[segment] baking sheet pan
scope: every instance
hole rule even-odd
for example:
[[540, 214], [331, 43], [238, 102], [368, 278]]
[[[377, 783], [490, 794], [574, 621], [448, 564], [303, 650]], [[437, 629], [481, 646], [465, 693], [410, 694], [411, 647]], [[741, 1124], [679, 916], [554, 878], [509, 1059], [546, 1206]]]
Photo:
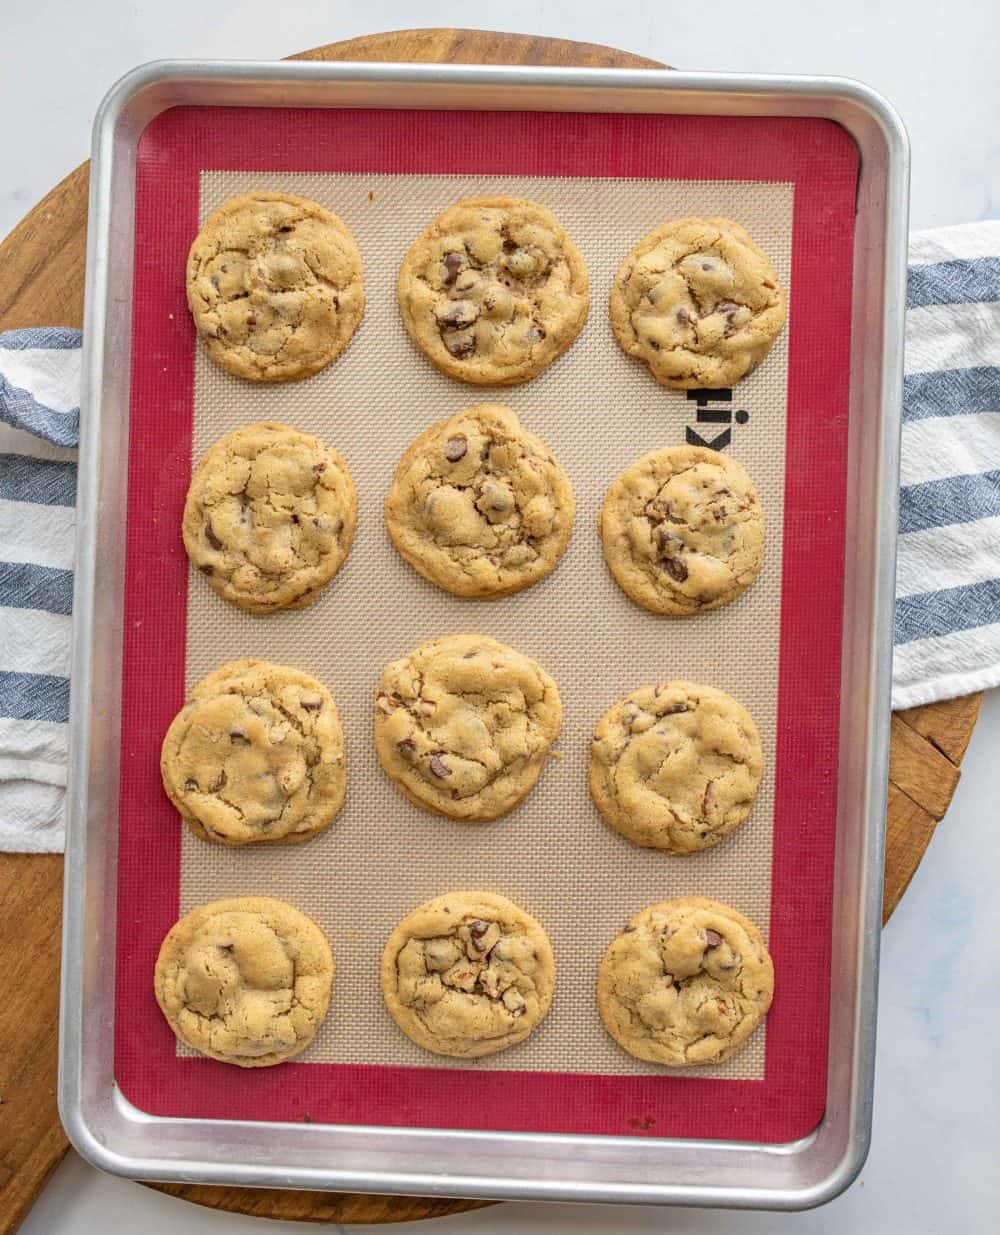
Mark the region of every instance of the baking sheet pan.
[[[131, 452], [132, 481], [128, 500], [129, 570], [126, 575], [123, 776], [119, 874], [118, 1077], [126, 1097], [164, 1117], [296, 1118], [294, 1110], [273, 1101], [274, 1084], [250, 1094], [244, 1086], [209, 1082], [202, 1067], [208, 1061], [178, 1059], [170, 1043], [170, 1061], [158, 1054], [165, 1043], [150, 1023], [134, 1034], [131, 1000], [138, 999], [143, 956], [162, 933], [156, 920], [173, 898], [173, 914], [181, 905], [236, 889], [228, 880], [241, 878], [226, 854], [205, 864], [182, 852], [175, 818], [166, 840], [162, 816], [151, 806], [144, 820], [135, 809], [151, 785], [143, 765], [163, 712], [179, 707], [185, 675], [189, 680], [230, 654], [266, 654], [320, 672], [332, 684], [347, 720], [353, 788], [359, 804], [353, 823], [347, 811], [319, 845], [330, 844], [328, 862], [336, 867], [336, 846], [349, 842], [352, 826], [370, 838], [374, 817], [392, 815], [376, 844], [390, 843], [394, 835], [406, 834], [409, 841], [442, 829], [434, 838], [437, 852], [458, 825], [430, 824], [382, 783], [368, 741], [369, 710], [364, 705], [383, 662], [420, 638], [444, 629], [483, 629], [539, 657], [573, 699], [561, 743], [566, 757], [550, 769], [528, 804], [491, 828], [524, 828], [534, 860], [517, 873], [506, 859], [486, 879], [471, 880], [483, 857], [473, 846], [452, 859], [469, 877], [449, 881], [451, 886], [472, 881], [518, 896], [549, 925], [548, 917], [570, 923], [560, 948], [560, 929], [550, 927], [557, 957], [592, 952], [598, 935], [605, 939], [615, 923], [648, 899], [698, 890], [720, 895], [719, 882], [736, 874], [728, 898], [770, 928], [780, 983], [787, 974], [783, 1025], [779, 1000], [755, 1055], [735, 1059], [740, 1070], [714, 1078], [617, 1076], [623, 1061], [612, 1051], [601, 1060], [594, 1043], [609, 1048], [596, 1034], [588, 1047], [585, 1030], [569, 1052], [560, 1044], [557, 1003], [545, 1027], [520, 1049], [526, 1057], [476, 1072], [476, 1085], [481, 1094], [494, 1082], [509, 1092], [565, 1084], [566, 1054], [578, 1063], [580, 1088], [550, 1090], [569, 1109], [597, 1108], [608, 1123], [557, 1128], [534, 1122], [525, 1100], [501, 1105], [480, 1127], [546, 1132], [617, 1132], [634, 1138], [639, 1132], [663, 1142], [662, 1137], [710, 1135], [731, 1139], [787, 1141], [813, 1131], [823, 1108], [826, 1081], [822, 1040], [827, 1023], [827, 975], [830, 973], [829, 907], [833, 898], [833, 844], [836, 832], [837, 731], [841, 720], [837, 650], [841, 644], [841, 585], [852, 560], [844, 554], [848, 484], [847, 349], [852, 321], [849, 236], [836, 267], [837, 219], [849, 219], [846, 195], [838, 209], [835, 159], [830, 160], [840, 140], [850, 172], [840, 191], [853, 197], [856, 152], [841, 132], [811, 120], [773, 122], [767, 145], [769, 169], [746, 175], [746, 122], [659, 117], [477, 115], [474, 111], [448, 116], [436, 133], [437, 115], [418, 116], [421, 141], [403, 141], [405, 113], [367, 113], [375, 119], [365, 144], [372, 167], [318, 165], [315, 150], [330, 150], [331, 115], [357, 131], [357, 118], [334, 113], [273, 114], [278, 139], [260, 163], [262, 113], [255, 113], [254, 152], [239, 148], [243, 123], [227, 130], [225, 112], [169, 113], [160, 122], [159, 141], [139, 150], [132, 437], [143, 444]], [[431, 421], [483, 396], [438, 376], [407, 348], [393, 319], [391, 269], [422, 220], [476, 183], [530, 174], [510, 152], [530, 149], [533, 177], [549, 172], [551, 182], [537, 195], [555, 207], [591, 264], [594, 304], [588, 329], [572, 351], [541, 379], [503, 394], [529, 426], [546, 437], [577, 482], [578, 521], [571, 553], [553, 577], [511, 601], [471, 605], [437, 592], [393, 559], [384, 541], [377, 510], [395, 459], [410, 438]], [[591, 523], [605, 484], [635, 454], [699, 430], [697, 401], [658, 390], [640, 368], [617, 354], [602, 316], [610, 274], [623, 253], [656, 219], [689, 211], [730, 213], [756, 230], [748, 218], [750, 181], [765, 180], [773, 234], [759, 237], [778, 263], [791, 259], [792, 316], [787, 338], [792, 360], [784, 406], [785, 344], [735, 393], [728, 409], [749, 411], [749, 419], [730, 448], [751, 469], [770, 515], [766, 573], [743, 602], [693, 623], [669, 624], [633, 609], [604, 575]], [[196, 361], [188, 322], [150, 309], [176, 305], [177, 280], [170, 251], [182, 238], [177, 213], [205, 211], [220, 197], [268, 174], [268, 187], [291, 187], [326, 201], [352, 225], [369, 260], [369, 316], [345, 357], [322, 377], [278, 397], [279, 404]], [[362, 532], [349, 565], [314, 611], [309, 634], [301, 623], [284, 633], [267, 628], [285, 618], [248, 619], [188, 587], [187, 565], [169, 541], [173, 509], [182, 498], [192, 454], [224, 430], [267, 415], [315, 430], [345, 452], [362, 492]], [[606, 706], [624, 689], [659, 676], [700, 676], [734, 691], [750, 703], [764, 732], [770, 765], [768, 784], [788, 800], [776, 811], [767, 794], [742, 834], [714, 852], [689, 862], [627, 849], [615, 852], [623, 844], [602, 826], [587, 800], [581, 770], [585, 761], [585, 738], [601, 710], [594, 711], [603, 690]], [[389, 1033], [384, 1054], [360, 1051], [334, 1019], [331, 1036], [313, 1046], [318, 1062], [291, 1066], [308, 1071], [348, 1074], [359, 1103], [385, 1123], [427, 1122], [426, 1092], [415, 1077], [435, 1080], [449, 1069], [410, 1058]], [[317, 868], [299, 898], [273, 885], [289, 873], [257, 863], [254, 877], [264, 881], [248, 890], [267, 890], [317, 911], [309, 896], [325, 897], [334, 915], [326, 924], [342, 966], [358, 976], [346, 995], [364, 1001], [365, 948], [377, 950], [399, 910], [441, 887], [430, 883], [434, 867], [446, 867], [439, 859], [413, 880], [413, 894], [403, 878], [388, 897], [381, 886], [368, 900], [335, 896], [335, 882], [322, 894]], [[539, 901], [552, 895], [553, 871], [542, 860], [546, 848], [537, 838], [546, 815], [568, 830], [556, 835], [557, 869], [566, 881], [565, 847], [575, 834], [598, 846], [591, 862], [579, 864], [573, 896], [565, 900], [600, 903], [608, 922], [587, 923], [595, 932], [578, 941], [571, 917], [553, 897], [550, 914]], [[482, 164], [482, 148], [458, 142], [460, 164], [469, 147], [481, 164], [445, 188], [440, 170], [412, 166], [412, 151], [437, 152], [448, 128], [445, 148], [453, 165], [456, 125], [490, 123], [492, 131], [530, 122], [532, 142], [487, 143], [493, 170]], [[821, 1013], [811, 1025], [809, 1058], [819, 1060], [809, 1108], [799, 1106], [798, 1123], [770, 1125], [759, 1112], [788, 1105], [788, 1094], [802, 1090], [802, 1068], [782, 1068], [781, 1048], [794, 1047], [804, 991]], [[405, 382], [384, 377], [369, 395], [368, 415], [379, 412], [378, 450], [370, 449], [369, 423], [359, 414], [351, 380], [372, 386], [371, 354], [365, 356], [366, 334], [407, 368]], [[410, 602], [395, 626], [392, 620], [366, 641], [364, 660], [336, 639], [348, 639], [380, 583], [386, 595]], [[598, 598], [602, 625], [597, 638], [602, 653], [587, 665], [589, 624], [563, 621], [566, 636], [554, 647], [544, 628], [558, 618], [559, 592], [586, 618], [579, 596]], [[572, 961], [559, 975], [567, 989], [564, 1017], [575, 1030], [594, 1009], [586, 996], [586, 964]], [[593, 366], [615, 369], [617, 400], [629, 403], [624, 432], [608, 433], [613, 422], [603, 415]], [[579, 157], [572, 167], [561, 153], [590, 137], [589, 157], [601, 157], [601, 143], [593, 140], [606, 125], [601, 184], [583, 185]], [[293, 124], [299, 136], [311, 125], [328, 143], [306, 142], [313, 165], [289, 162], [281, 124]], [[337, 1122], [363, 1122], [360, 1107], [352, 1107], [335, 1083], [318, 1118]], [[169, 171], [177, 211], [156, 224], [156, 195]], [[194, 1108], [178, 1103], [174, 1068], [192, 1068]], [[751, 687], [767, 696], [767, 681], [780, 689], [769, 697], [781, 704], [764, 717], [746, 696]], [[712, 647], [703, 646], [699, 635], [659, 642], [663, 627], [701, 626]], [[420, 174], [421, 194], [393, 195], [394, 176]], [[774, 429], [787, 414], [789, 459], [780, 467], [781, 433], [776, 447]], [[639, 158], [657, 157], [653, 177], [628, 164], [627, 153], [639, 150]], [[698, 1109], [686, 1124], [675, 1118], [680, 1085], [693, 1095], [679, 1102]], [[727, 184], [719, 166], [689, 153], [708, 149], [726, 160]], [[351, 926], [350, 917], [357, 905], [371, 902], [370, 918]], [[600, 872], [613, 891], [607, 902], [593, 894]], [[443, 1085], [448, 1107], [455, 1112], [456, 1078]], [[655, 892], [663, 866], [682, 870]], [[640, 181], [662, 179], [660, 202]], [[781, 153], [799, 161], [783, 179]], [[807, 753], [808, 774], [787, 770]], [[229, 132], [222, 159], [212, 141]], [[755, 840], [756, 849], [742, 853], [728, 848]], [[773, 822], [784, 830], [769, 853]], [[635, 226], [635, 237], [624, 247], [621, 232]], [[650, 1114], [658, 1099], [671, 1117]], [[147, 888], [141, 921], [137, 887]], [[144, 665], [156, 663], [156, 690]], [[618, 651], [632, 673], [623, 680]], [[623, 223], [621, 202], [636, 216]], [[420, 846], [402, 856], [409, 867]], [[401, 171], [391, 158], [411, 159]], [[573, 386], [587, 394], [573, 403]], [[138, 502], [139, 495], [154, 493], [154, 501]], [[810, 192], [815, 194], [815, 214], [810, 216]], [[581, 189], [575, 214], [572, 190]], [[340, 595], [356, 588], [353, 603]], [[557, 204], [551, 194], [559, 189], [565, 196]], [[149, 580], [159, 580], [155, 601]], [[798, 546], [799, 557], [789, 556], [789, 545]], [[439, 1127], [461, 1126], [461, 1117]], [[380, 1012], [370, 1001], [366, 1016]], [[175, 862], [176, 882], [166, 872]], [[817, 969], [822, 989], [816, 1002]], [[715, 140], [698, 143], [696, 137], [714, 136]], [[288, 649], [288, 656], [276, 652], [276, 644]]]

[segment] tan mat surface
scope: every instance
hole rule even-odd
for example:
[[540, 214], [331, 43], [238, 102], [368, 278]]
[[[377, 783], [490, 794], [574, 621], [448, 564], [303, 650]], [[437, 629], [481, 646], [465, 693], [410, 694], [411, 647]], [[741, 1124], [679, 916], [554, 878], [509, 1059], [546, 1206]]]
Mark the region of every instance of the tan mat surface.
[[[187, 675], [189, 685], [225, 660], [251, 655], [298, 666], [329, 685], [342, 712], [350, 776], [346, 806], [327, 833], [305, 845], [233, 849], [205, 844], [185, 831], [182, 853], [181, 911], [215, 897], [245, 893], [278, 895], [317, 917], [331, 942], [338, 966], [330, 1015], [302, 1061], [627, 1074], [660, 1071], [621, 1052], [600, 1026], [593, 994], [596, 967], [606, 945], [632, 912], [653, 900], [688, 894], [708, 895], [735, 905], [766, 930], [769, 919], [783, 504], [787, 330], [763, 366], [736, 389], [731, 407], [749, 412], [748, 423], [734, 426], [732, 451], [754, 477], [767, 520], [768, 542], [762, 575], [745, 598], [720, 611], [680, 621], [653, 616], [628, 601], [606, 572], [595, 527], [597, 513], [611, 479], [640, 453], [682, 441], [697, 412], [693, 400], [658, 387], [643, 366], [620, 353], [607, 321], [607, 291], [621, 259], [642, 235], [667, 218], [689, 214], [733, 216], [747, 227], [789, 287], [793, 188], [783, 184], [538, 178], [273, 174], [266, 176], [203, 172], [202, 218], [231, 194], [264, 187], [304, 194], [335, 210], [354, 231], [365, 261], [366, 316], [351, 346], [327, 371], [301, 383], [256, 386], [228, 376], [197, 353], [193, 444], [197, 457], [223, 433], [257, 420], [279, 420], [315, 433], [342, 451], [359, 490], [358, 533], [348, 562], [313, 608], [255, 618], [223, 603], [193, 571], [188, 606]], [[408, 245], [439, 210], [461, 197], [494, 193], [532, 197], [553, 208], [581, 250], [591, 272], [591, 317], [575, 345], [539, 378], [502, 391], [463, 385], [437, 373], [407, 340], [396, 308], [395, 275]], [[555, 574], [514, 597], [493, 602], [458, 599], [428, 584], [397, 557], [386, 536], [381, 506], [397, 462], [414, 435], [434, 421], [483, 400], [506, 402], [552, 449], [573, 481], [578, 506], [573, 541]], [[558, 682], [566, 714], [554, 759], [522, 806], [496, 823], [468, 826], [433, 817], [406, 803], [381, 772], [371, 738], [373, 692], [384, 665], [424, 638], [466, 630], [489, 634], [537, 658]], [[767, 769], [752, 818], [720, 847], [688, 859], [635, 848], [608, 828], [592, 805], [585, 785], [589, 734], [607, 707], [631, 688], [676, 677], [705, 681], [731, 692], [751, 711], [761, 732]], [[472, 1065], [426, 1054], [399, 1033], [385, 1011], [378, 986], [378, 961], [385, 938], [399, 917], [424, 898], [460, 886], [494, 888], [537, 915], [551, 938], [557, 965], [556, 996], [548, 1020], [522, 1045]], [[754, 1080], [764, 1077], [764, 1032], [731, 1061], [695, 1074]]]

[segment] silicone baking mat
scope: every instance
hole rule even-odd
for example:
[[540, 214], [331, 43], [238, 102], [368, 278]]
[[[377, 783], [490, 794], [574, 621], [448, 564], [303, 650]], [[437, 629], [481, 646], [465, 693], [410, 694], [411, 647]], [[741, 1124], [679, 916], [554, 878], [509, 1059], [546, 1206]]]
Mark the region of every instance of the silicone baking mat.
[[[825, 1081], [837, 741], [855, 147], [840, 129], [826, 121], [606, 115], [176, 109], [154, 121], [140, 143], [137, 190], [117, 977], [117, 1079], [127, 1097], [152, 1114], [788, 1141], [813, 1129], [823, 1111]], [[591, 316], [576, 345], [535, 381], [499, 392], [464, 385], [438, 374], [408, 342], [396, 311], [394, 279], [407, 246], [437, 212], [461, 196], [496, 193], [532, 197], [552, 207], [581, 249], [591, 274]], [[331, 686], [341, 711], [349, 753], [348, 801], [330, 830], [306, 845], [232, 849], [201, 843], [180, 825], [158, 782], [158, 744], [190, 685], [223, 661], [248, 655], [300, 666]], [[506, 401], [552, 448], [573, 481], [578, 506], [572, 545], [556, 573], [516, 597], [490, 602], [459, 600], [431, 586], [399, 560], [386, 539], [381, 502], [406, 444], [429, 423], [484, 400]], [[478, 629], [535, 656], [558, 681], [565, 711], [559, 751], [518, 810], [493, 824], [468, 827], [435, 818], [406, 803], [380, 771], [371, 742], [372, 696], [382, 667], [422, 638]], [[348, 351], [322, 374], [300, 383], [255, 386], [222, 373], [197, 349], [184, 298], [184, 257], [201, 220], [231, 194], [262, 187], [305, 194], [329, 206], [353, 229], [365, 261], [366, 316]], [[225, 431], [264, 418], [314, 431], [343, 453], [359, 490], [359, 530], [348, 562], [312, 608], [257, 618], [224, 604], [187, 564], [178, 529], [192, 462]], [[330, 1013], [315, 1041], [296, 1064], [246, 1072], [180, 1051], [152, 999], [151, 974], [160, 939], [179, 914], [211, 898], [242, 893], [278, 895], [314, 915], [331, 941], [338, 967]], [[749, 707], [762, 733], [767, 771], [751, 820], [717, 849], [686, 859], [634, 848], [604, 825], [586, 793], [587, 738], [600, 714], [628, 689], [680, 676], [724, 687]], [[710, 895], [744, 910], [768, 935], [776, 969], [776, 998], [766, 1025], [734, 1059], [714, 1068], [667, 1074], [622, 1052], [601, 1029], [593, 994], [596, 963], [629, 914], [651, 901], [684, 894]], [[668, 393], [617, 349], [607, 321], [607, 290], [624, 253], [659, 221], [688, 214], [731, 216], [743, 223], [772, 258], [791, 299], [790, 324], [764, 365], [733, 391]], [[520, 1046], [473, 1064], [424, 1054], [386, 1016], [377, 983], [378, 957], [393, 923], [418, 901], [455, 887], [490, 887], [525, 905], [547, 928], [557, 960], [557, 991], [550, 1017]], [[594, 521], [608, 483], [628, 462], [650, 449], [689, 439], [731, 452], [754, 476], [769, 525], [764, 571], [746, 597], [719, 612], [674, 621], [645, 613], [622, 596], [604, 567]]]

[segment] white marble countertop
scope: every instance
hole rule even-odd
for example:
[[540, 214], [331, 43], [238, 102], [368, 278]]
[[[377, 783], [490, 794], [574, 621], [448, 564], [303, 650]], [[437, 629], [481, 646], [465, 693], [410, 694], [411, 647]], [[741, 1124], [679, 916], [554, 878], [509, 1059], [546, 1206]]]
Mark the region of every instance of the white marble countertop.
[[[879, 89], [896, 105], [909, 129], [913, 147], [912, 225], [916, 228], [1000, 216], [1000, 77], [994, 52], [1000, 43], [1000, 13], [994, 0], [953, 0], [944, 11], [932, 0], [843, 0], [826, 10], [797, 0], [771, 0], [767, 6], [720, 0], [710, 8], [640, 0], [617, 6], [594, 0], [511, 0], [485, 13], [434, 0], [369, 0], [365, 5], [307, 0], [173, 0], [168, 4], [124, 4], [119, 0], [42, 0], [0, 3], [0, 111], [8, 118], [1, 133], [0, 236], [88, 153], [90, 120], [104, 90], [137, 63], [164, 57], [269, 58], [374, 30], [456, 24], [556, 35], [615, 45], [687, 68], [834, 74], [856, 77]], [[846, 1194], [820, 1211], [791, 1215], [510, 1204], [426, 1224], [392, 1228], [452, 1235], [607, 1232], [794, 1232], [961, 1235], [996, 1231], [1000, 1209], [1000, 1064], [993, 1029], [1000, 1017], [1000, 902], [992, 873], [1000, 868], [1000, 759], [1000, 691], [987, 696], [951, 809], [884, 937], [873, 1146], [861, 1178]], [[131, 1183], [102, 1176], [70, 1153], [21, 1228], [25, 1235], [106, 1235], [107, 1229], [216, 1235], [302, 1235], [303, 1227], [199, 1210]]]

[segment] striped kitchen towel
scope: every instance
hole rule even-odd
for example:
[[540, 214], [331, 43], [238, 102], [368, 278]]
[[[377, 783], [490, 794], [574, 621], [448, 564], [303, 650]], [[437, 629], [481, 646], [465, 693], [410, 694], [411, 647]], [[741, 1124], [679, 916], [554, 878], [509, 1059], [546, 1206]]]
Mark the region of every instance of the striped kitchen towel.
[[999, 220], [917, 232], [911, 236], [908, 287], [893, 692], [893, 706], [902, 709], [1000, 685], [1000, 224]]
[[64, 840], [63, 813], [66, 773], [76, 476], [76, 450], [79, 427], [80, 331], [48, 329], [0, 332], [0, 851], [61, 852]]
[[[904, 398], [893, 703], [899, 709], [1000, 685], [1000, 221], [996, 221], [917, 233], [911, 239]], [[75, 483], [75, 446], [78, 436], [79, 332], [53, 329], [0, 333], [0, 677], [0, 850], [55, 851], [63, 848], [62, 805], [65, 785]]]

